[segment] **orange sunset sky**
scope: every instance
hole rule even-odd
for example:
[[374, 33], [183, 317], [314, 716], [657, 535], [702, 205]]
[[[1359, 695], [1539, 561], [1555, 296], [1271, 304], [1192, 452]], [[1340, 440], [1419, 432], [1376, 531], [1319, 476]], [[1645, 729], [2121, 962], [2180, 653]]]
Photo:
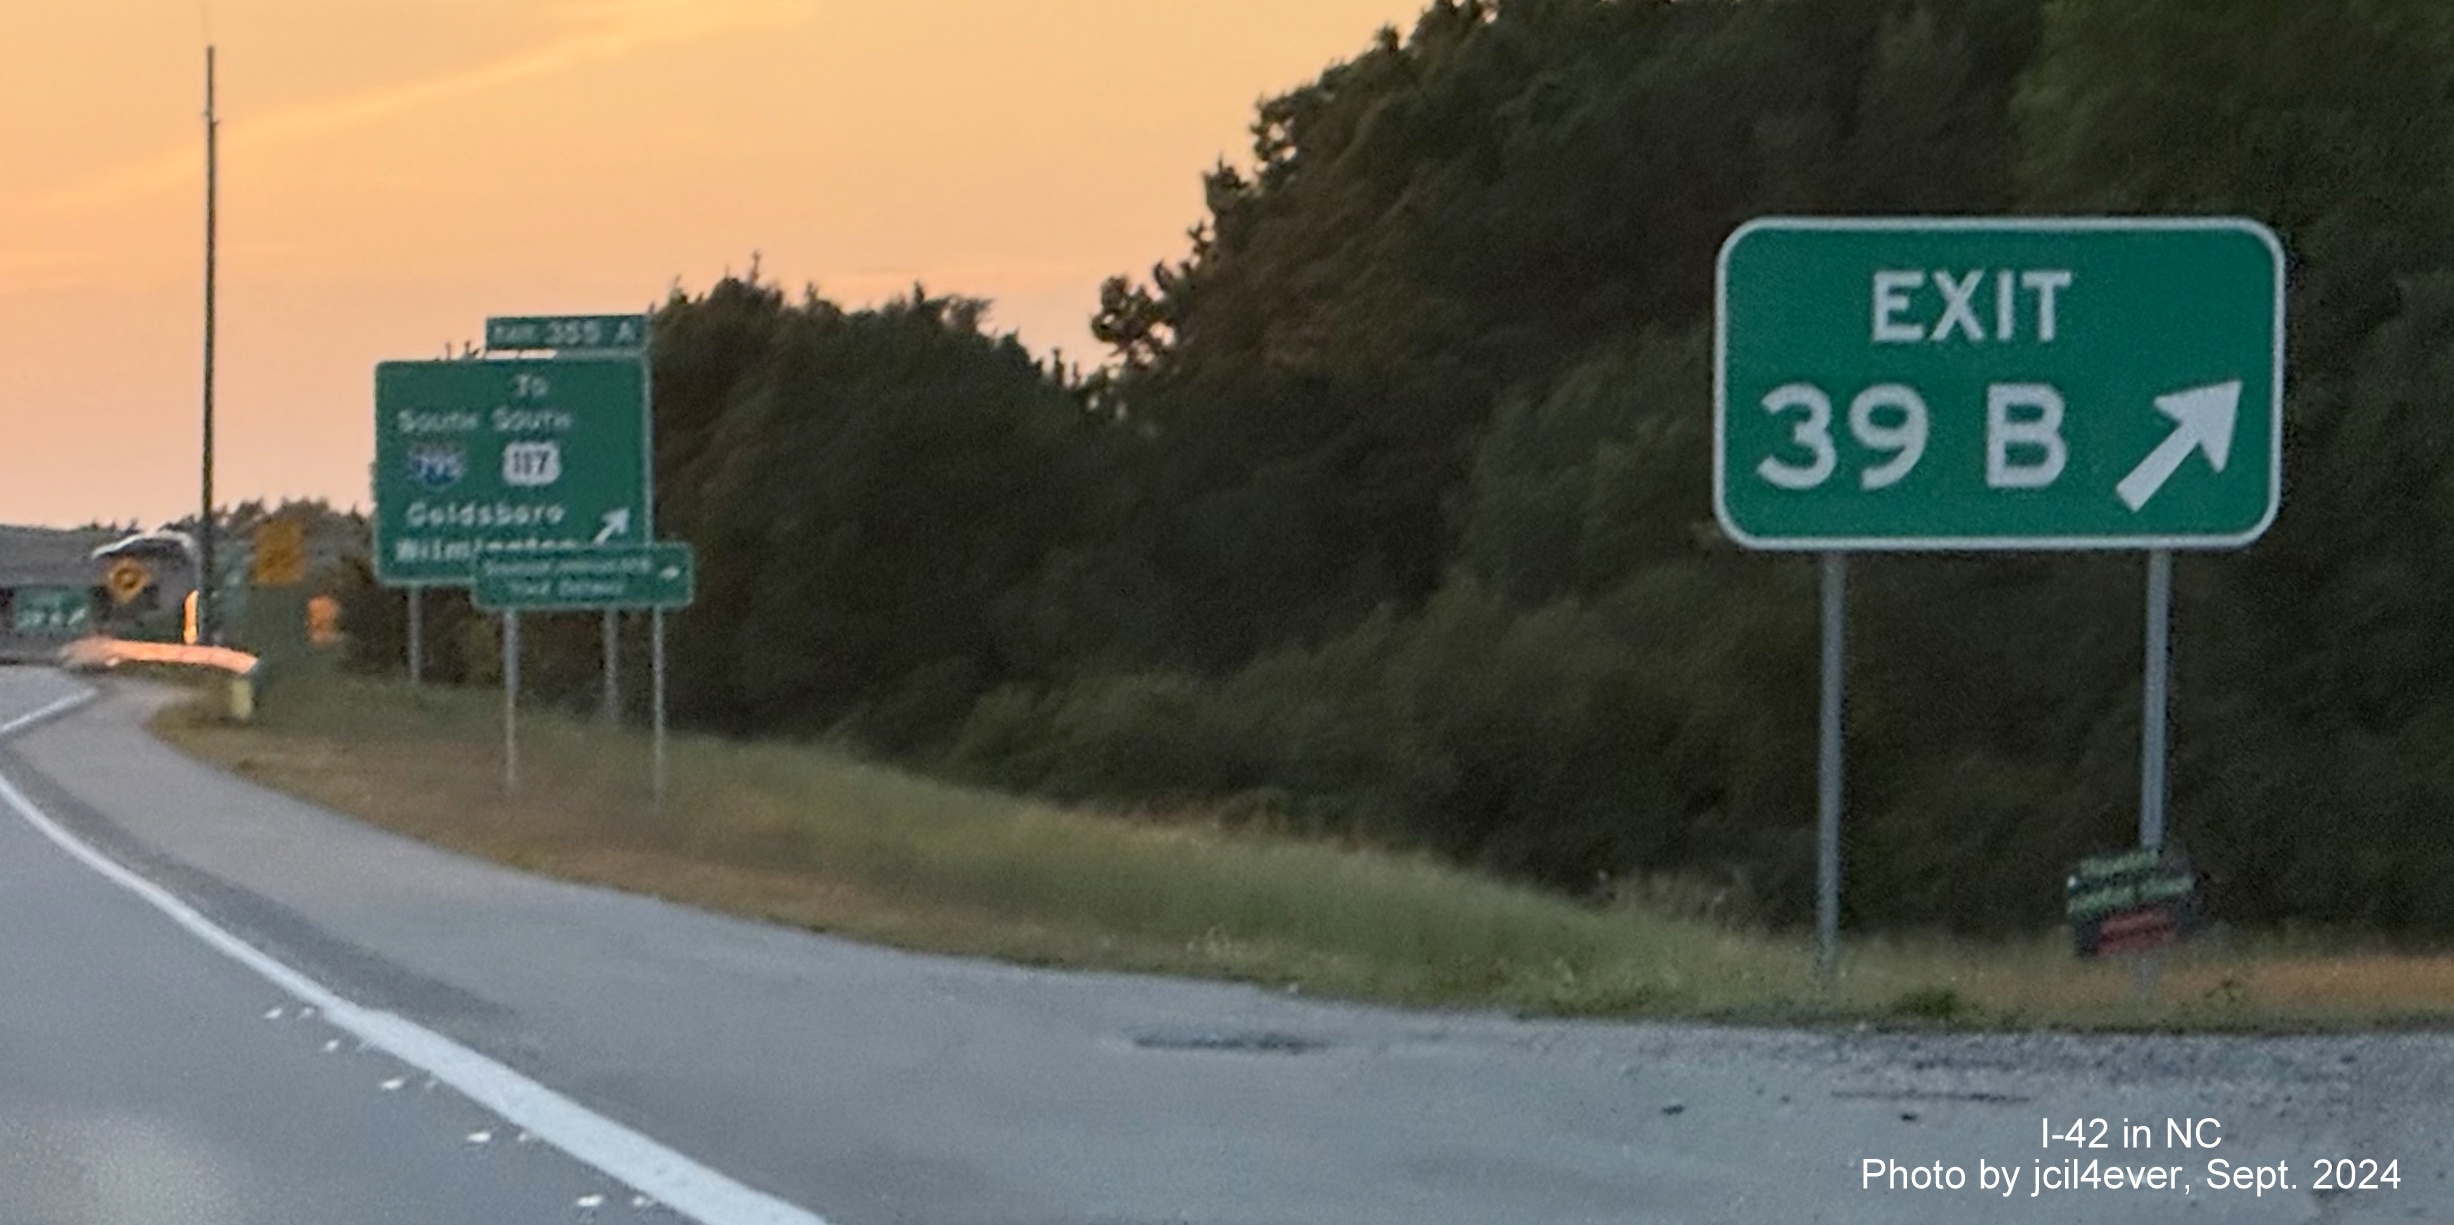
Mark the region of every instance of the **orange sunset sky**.
[[1200, 208], [1199, 174], [1222, 154], [1243, 162], [1253, 104], [1363, 49], [1381, 24], [1410, 26], [1420, 0], [214, 0], [7, 0], [0, 39], [0, 522], [159, 521], [195, 509], [202, 308], [202, 45], [219, 45], [222, 122], [219, 500], [321, 495], [343, 506], [368, 502], [373, 365], [478, 338], [485, 315], [643, 310], [675, 283], [695, 293], [758, 253], [767, 278], [857, 305], [911, 285], [994, 298], [992, 322], [1038, 349], [1095, 357], [1086, 326], [1101, 278], [1180, 256]]

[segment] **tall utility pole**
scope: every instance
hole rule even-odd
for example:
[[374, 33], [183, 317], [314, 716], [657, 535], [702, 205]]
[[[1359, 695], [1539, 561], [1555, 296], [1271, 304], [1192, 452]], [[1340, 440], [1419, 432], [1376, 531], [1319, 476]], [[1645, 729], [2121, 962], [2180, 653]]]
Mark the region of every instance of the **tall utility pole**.
[[210, 644], [219, 642], [215, 603], [214, 444], [216, 257], [218, 176], [218, 120], [215, 108], [214, 48], [208, 44], [205, 53], [206, 202], [205, 223], [204, 308], [201, 470], [201, 509], [198, 538], [198, 588], [196, 598], [196, 629], [198, 643]]

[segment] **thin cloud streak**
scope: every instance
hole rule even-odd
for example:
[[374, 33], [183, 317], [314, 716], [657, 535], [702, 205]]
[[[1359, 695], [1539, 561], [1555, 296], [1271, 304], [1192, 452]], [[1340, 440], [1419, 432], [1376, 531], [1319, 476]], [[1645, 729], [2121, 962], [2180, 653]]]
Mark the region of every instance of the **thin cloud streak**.
[[[566, 5], [565, 11], [600, 23], [532, 50], [435, 78], [296, 107], [253, 120], [224, 120], [224, 148], [248, 148], [327, 136], [417, 110], [439, 102], [586, 65], [616, 61], [653, 48], [735, 33], [790, 30], [812, 19], [820, 0], [613, 0], [607, 3]], [[202, 178], [202, 157], [195, 149], [182, 147], [104, 174], [83, 183], [32, 197], [27, 203], [34, 209], [56, 211], [115, 203], [190, 186]]]
[[0, 299], [53, 294], [65, 291], [99, 286], [107, 283], [114, 262], [113, 255], [91, 251], [23, 251], [0, 249]]

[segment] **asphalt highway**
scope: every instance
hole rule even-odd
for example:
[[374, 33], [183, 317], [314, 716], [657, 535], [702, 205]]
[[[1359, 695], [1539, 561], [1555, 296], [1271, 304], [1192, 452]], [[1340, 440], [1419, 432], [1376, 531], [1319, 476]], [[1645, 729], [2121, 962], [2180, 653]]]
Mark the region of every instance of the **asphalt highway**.
[[[628, 1204], [633, 1193], [567, 1156], [509, 1129], [413, 1067], [363, 1045], [237, 963], [179, 930], [157, 909], [70, 858], [25, 821], [0, 820], [0, 1222], [161, 1222], [206, 1225], [570, 1220], [583, 1202]], [[0, 717], [11, 717], [69, 688], [55, 674], [10, 671]]]
[[[38, 669], [0, 669], [0, 851], [0, 1222], [502, 1222], [649, 1219], [837, 1225], [1563, 1225], [1600, 1222], [2454, 1221], [2454, 1040], [2428, 1034], [2296, 1039], [1957, 1036], [1556, 1022], [1349, 1006], [1245, 987], [1116, 975], [1059, 973], [895, 952], [526, 875], [379, 832], [187, 761], [141, 729], [161, 691], [120, 681], [63, 710], [87, 683]], [[2072, 1160], [2129, 1170], [2178, 1169], [2170, 1189], [2031, 1189]], [[2337, 1194], [2315, 1190], [2320, 1157], [2394, 1163], [2398, 1186]], [[2213, 1148], [2173, 1148], [2165, 1119], [2215, 1119]], [[2274, 1169], [2271, 1188], [2223, 1189], [2209, 1162]], [[2103, 1149], [2045, 1138], [2101, 1117]], [[1918, 1175], [1868, 1165], [1966, 1178], [1961, 1189], [1914, 1190]], [[2140, 1146], [2122, 1121], [2151, 1123], [2156, 1143]], [[2011, 1195], [1977, 1183], [2014, 1167]]]

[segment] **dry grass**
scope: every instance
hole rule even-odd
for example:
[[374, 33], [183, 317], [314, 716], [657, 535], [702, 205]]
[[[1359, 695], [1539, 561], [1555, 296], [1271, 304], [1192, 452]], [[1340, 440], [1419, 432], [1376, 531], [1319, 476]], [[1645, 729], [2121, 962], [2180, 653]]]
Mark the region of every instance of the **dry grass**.
[[1805, 940], [1742, 933], [1633, 907], [1596, 911], [1419, 858], [1067, 810], [919, 778], [809, 746], [676, 738], [672, 796], [661, 811], [647, 799], [645, 739], [568, 718], [524, 712], [520, 793], [501, 789], [499, 697], [306, 675], [267, 693], [257, 725], [234, 727], [193, 706], [167, 710], [156, 730], [184, 750], [264, 783], [421, 839], [537, 871], [892, 945], [1047, 964], [1215, 976], [1402, 1003], [1484, 1005], [1541, 1013], [1920, 1025], [2263, 1029], [2438, 1023], [2454, 1017], [2454, 958], [2345, 954], [2252, 941], [2169, 953], [2155, 1002], [2138, 1000], [2129, 964], [2081, 964], [2054, 938], [2000, 945], [1897, 940], [1856, 942], [1836, 986], [1812, 981]]

